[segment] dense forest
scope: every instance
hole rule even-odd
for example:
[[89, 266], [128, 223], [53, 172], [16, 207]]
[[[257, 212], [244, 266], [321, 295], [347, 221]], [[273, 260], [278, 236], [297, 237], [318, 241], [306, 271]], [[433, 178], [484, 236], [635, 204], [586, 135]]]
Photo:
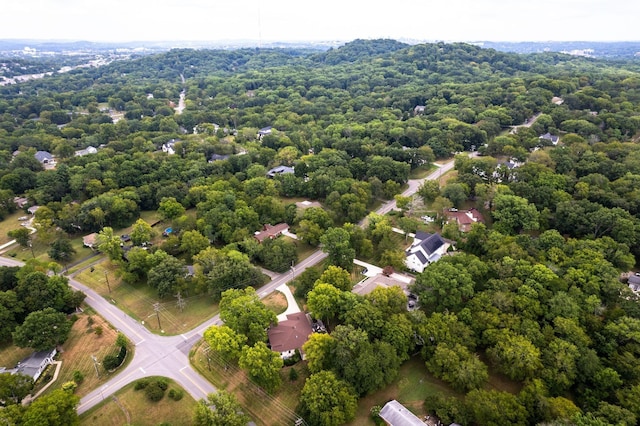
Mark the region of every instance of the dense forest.
[[[632, 271], [640, 254], [640, 145], [640, 64], [636, 61], [610, 62], [551, 53], [516, 55], [459, 43], [409, 45], [390, 40], [357, 41], [323, 52], [294, 49], [180, 50], [73, 71], [0, 89], [0, 218], [16, 211], [15, 195], [41, 207], [35, 213], [36, 238], [50, 244], [98, 231], [107, 254], [122, 265], [124, 280], [149, 282], [163, 296], [175, 291], [163, 276], [179, 276], [184, 259], [196, 264], [200, 290], [225, 303], [224, 290], [260, 284], [252, 261], [285, 272], [296, 257], [290, 246], [276, 239], [263, 249], [250, 237], [266, 223], [288, 222], [304, 243], [325, 246], [334, 265], [350, 270], [354, 255], [402, 270], [405, 252], [392, 242], [392, 226], [414, 231], [424, 225], [403, 210], [392, 218], [369, 214], [365, 228], [356, 226], [380, 201], [394, 198], [415, 170], [463, 151], [478, 151], [479, 157], [455, 156], [455, 176], [442, 186], [429, 181], [418, 190], [420, 200], [433, 212], [444, 236], [457, 242], [458, 253], [439, 260], [417, 275], [412, 290], [419, 298], [420, 310], [408, 312], [404, 293], [381, 289], [365, 297], [354, 295], [341, 269], [309, 270], [296, 280], [297, 290], [315, 316], [328, 324], [331, 334], [314, 334], [305, 347], [311, 375], [302, 393], [300, 409], [311, 424], [344, 424], [354, 416], [356, 399], [386, 386], [396, 377], [400, 364], [419, 353], [428, 371], [449, 384], [457, 396], [426, 399], [425, 406], [444, 421], [478, 425], [519, 424], [634, 425], [640, 417], [640, 300], [620, 279], [621, 272]], [[133, 249], [124, 262], [112, 230], [129, 226], [148, 210], [156, 210], [173, 225], [174, 234], [152, 250]], [[443, 221], [446, 209], [474, 205], [489, 219], [464, 233]], [[0, 313], [17, 327], [26, 314], [14, 315], [11, 302], [29, 278], [12, 272], [1, 293]], [[489, 375], [497, 374], [514, 385], [511, 393], [486, 387]], [[298, 211], [290, 198], [318, 199], [324, 206]], [[34, 155], [40, 150], [54, 154], [57, 165], [43, 164]], [[293, 171], [270, 178], [267, 171], [280, 165]], [[69, 293], [59, 309], [65, 311], [77, 303]], [[58, 279], [36, 272], [44, 287]], [[1, 340], [11, 341], [11, 330], [3, 325]], [[257, 348], [265, 336], [249, 339]]]

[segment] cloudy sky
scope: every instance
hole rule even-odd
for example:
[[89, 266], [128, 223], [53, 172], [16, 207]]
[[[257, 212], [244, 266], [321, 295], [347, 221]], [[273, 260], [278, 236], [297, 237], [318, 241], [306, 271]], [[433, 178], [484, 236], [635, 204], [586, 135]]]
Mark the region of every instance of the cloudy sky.
[[636, 21], [640, 16], [640, 1], [634, 0], [393, 0], [322, 0], [318, 1], [290, 0], [62, 0], [11, 0], [2, 7], [3, 23], [0, 27], [0, 39], [60, 39], [102, 41], [195, 40], [199, 41], [236, 40], [290, 41], [295, 40], [351, 40], [357, 38], [388, 38], [426, 40], [479, 41], [550, 41], [577, 40], [640, 41], [640, 29]]

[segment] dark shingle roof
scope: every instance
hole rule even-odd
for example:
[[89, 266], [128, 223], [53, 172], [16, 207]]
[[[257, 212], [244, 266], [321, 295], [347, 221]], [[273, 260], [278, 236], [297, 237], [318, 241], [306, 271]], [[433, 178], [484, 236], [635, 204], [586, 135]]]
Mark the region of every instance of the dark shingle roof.
[[442, 238], [439, 234], [433, 234], [426, 239], [422, 241], [420, 245], [428, 255], [430, 255], [437, 251], [441, 247], [445, 244], [444, 240]]

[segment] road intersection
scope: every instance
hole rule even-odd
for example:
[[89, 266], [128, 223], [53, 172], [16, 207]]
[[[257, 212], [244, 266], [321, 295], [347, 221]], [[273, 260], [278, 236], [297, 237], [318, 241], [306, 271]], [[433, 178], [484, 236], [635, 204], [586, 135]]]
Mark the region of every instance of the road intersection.
[[[164, 376], [172, 379], [185, 389], [194, 399], [199, 400], [216, 391], [215, 387], [192, 368], [189, 362], [189, 353], [194, 344], [200, 340], [205, 330], [212, 325], [222, 324], [219, 315], [215, 315], [188, 332], [174, 336], [162, 336], [151, 333], [145, 326], [121, 310], [110, 300], [106, 299], [90, 288], [77, 281], [72, 277], [68, 277], [70, 285], [75, 289], [83, 291], [87, 296], [84, 302], [106, 319], [117, 329], [128, 337], [135, 347], [134, 357], [124, 370], [105, 383], [82, 398], [78, 410], [79, 414], [84, 413], [127, 384], [144, 377], [153, 376]], [[286, 284], [301, 272], [323, 260], [327, 255], [318, 249], [286, 273], [274, 275], [269, 283], [256, 290], [260, 298], [265, 297], [281, 285]], [[425, 179], [435, 180], [453, 168], [453, 159], [444, 164], [425, 178], [408, 181], [408, 188], [401, 194], [405, 196], [413, 195]], [[397, 207], [394, 199], [380, 207], [376, 212], [384, 215]], [[22, 262], [0, 257], [0, 266], [23, 266]]]

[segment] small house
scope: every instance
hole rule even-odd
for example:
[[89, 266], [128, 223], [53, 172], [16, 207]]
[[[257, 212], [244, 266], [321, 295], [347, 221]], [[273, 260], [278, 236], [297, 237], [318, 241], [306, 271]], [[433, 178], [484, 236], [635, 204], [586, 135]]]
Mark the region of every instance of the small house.
[[313, 332], [310, 318], [306, 313], [302, 312], [287, 315], [287, 320], [279, 322], [277, 326], [269, 328], [268, 333], [268, 339], [272, 350], [279, 353], [283, 359], [290, 358], [295, 355], [295, 351], [299, 350], [304, 360], [304, 355], [302, 351], [302, 346]]
[[449, 209], [445, 214], [449, 222], [457, 222], [458, 228], [461, 232], [468, 232], [471, 230], [471, 226], [475, 223], [484, 223], [484, 219], [481, 213], [477, 209], [473, 208], [469, 210], [465, 210]]
[[34, 155], [35, 158], [42, 164], [51, 164], [55, 163], [53, 155], [47, 151], [37, 151]]
[[636, 293], [640, 292], [640, 275], [637, 273], [630, 275], [627, 282], [628, 285], [631, 290]]
[[92, 146], [88, 146], [87, 148], [80, 150], [75, 151], [75, 156], [79, 157], [91, 154], [94, 154], [98, 152], [97, 148], [96, 148]]
[[10, 370], [5, 371], [14, 374], [22, 374], [31, 377], [35, 382], [40, 376], [47, 366], [53, 363], [53, 357], [57, 354], [57, 350], [54, 347], [53, 349], [44, 351], [35, 352], [19, 362], [15, 368]]
[[378, 415], [385, 421], [386, 425], [393, 426], [423, 426], [426, 424], [422, 420], [397, 401], [393, 400], [385, 404]]
[[93, 233], [83, 237], [83, 246], [93, 249], [94, 247], [97, 243], [97, 238], [98, 234], [97, 233]]
[[216, 161], [222, 161], [227, 159], [231, 156], [230, 155], [214, 154], [212, 154], [208, 162], [211, 163], [215, 162]]
[[276, 225], [265, 224], [262, 231], [259, 231], [254, 234], [254, 238], [256, 238], [260, 244], [266, 239], [272, 239], [276, 238], [289, 229], [289, 225], [285, 223], [281, 223]]
[[414, 115], [420, 115], [424, 114], [425, 110], [425, 106], [423, 105], [416, 105], [414, 108]]
[[286, 174], [290, 174], [294, 173], [294, 169], [293, 167], [283, 166], [279, 166], [269, 170], [267, 173], [267, 177], [273, 178], [274, 177], [280, 175]]
[[541, 140], [548, 141], [553, 145], [557, 145], [559, 141], [559, 136], [550, 134], [549, 132], [548, 132], [538, 137]]
[[268, 126], [259, 130], [256, 138], [262, 140], [263, 137], [271, 134], [272, 132], [272, 126]]

